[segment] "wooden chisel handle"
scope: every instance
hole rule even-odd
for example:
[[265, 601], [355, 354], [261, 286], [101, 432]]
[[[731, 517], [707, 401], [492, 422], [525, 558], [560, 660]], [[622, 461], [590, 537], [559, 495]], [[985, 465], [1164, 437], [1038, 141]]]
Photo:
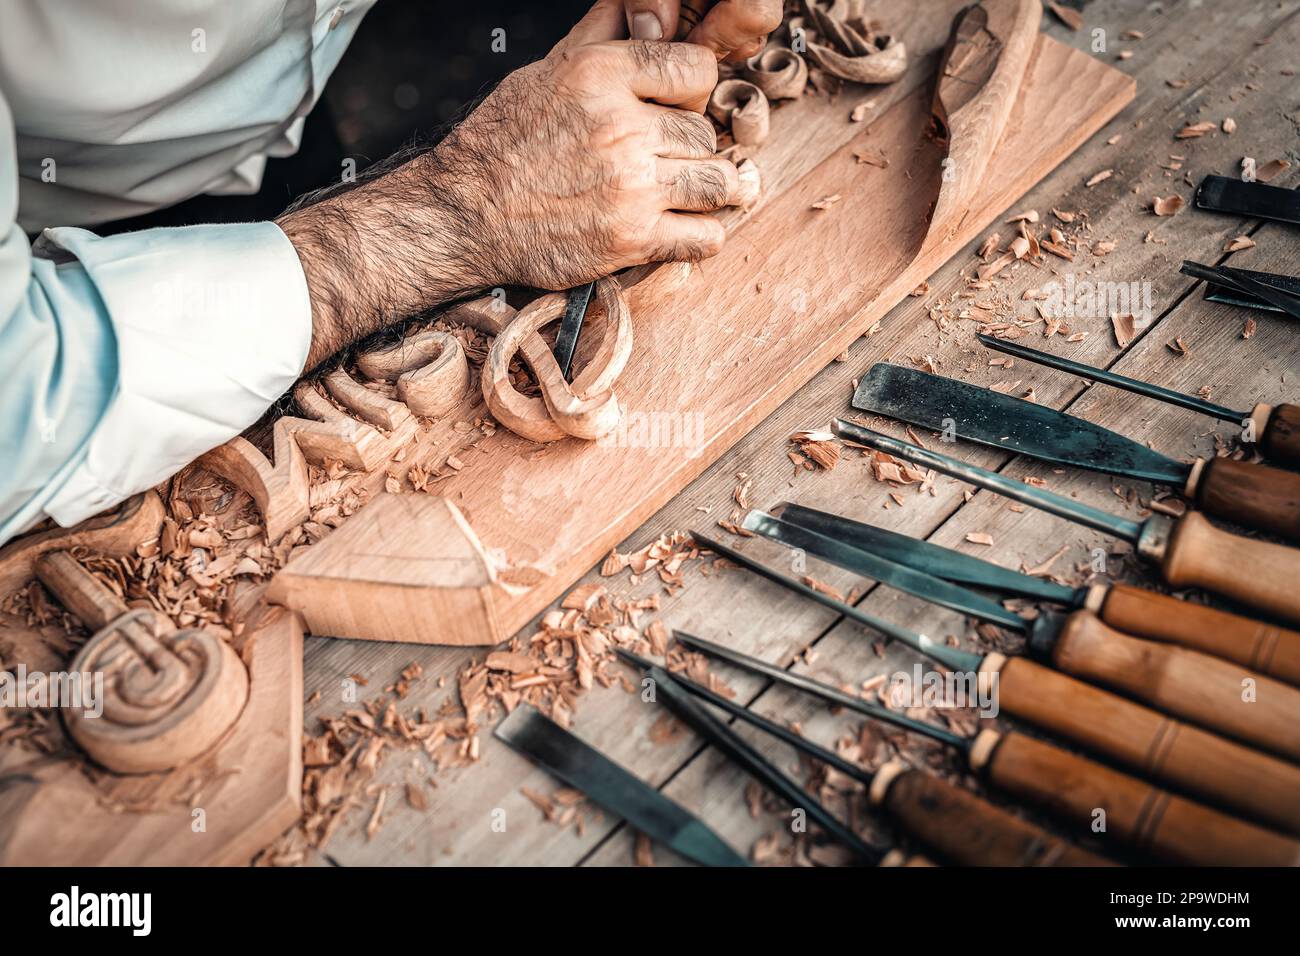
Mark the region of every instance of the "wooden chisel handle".
[[1287, 833], [1300, 834], [1300, 767], [1187, 724], [1024, 658], [989, 654], [980, 670], [998, 672], [997, 697], [1001, 710], [1082, 747], [1141, 776]]
[[899, 761], [890, 761], [876, 772], [870, 791], [871, 803], [883, 808], [911, 834], [955, 864], [975, 866], [1110, 866], [1115, 864], [1101, 856], [1079, 848], [930, 773], [917, 770]]
[[1264, 423], [1258, 445], [1263, 454], [1271, 460], [1288, 464], [1300, 464], [1300, 406], [1285, 404], [1274, 406], [1257, 406], [1251, 418], [1263, 412]]
[[1225, 458], [1213, 458], [1195, 470], [1186, 490], [1203, 512], [1249, 527], [1266, 531], [1293, 541], [1300, 541], [1300, 474], [1276, 468]]
[[1129, 585], [1096, 585], [1089, 593], [1086, 606], [1110, 626], [1131, 635], [1183, 646], [1252, 668], [1262, 674], [1300, 686], [1300, 633], [1249, 618]]
[[1189, 512], [1177, 521], [1161, 561], [1164, 578], [1173, 587], [1201, 587], [1251, 606], [1292, 623], [1300, 622], [1300, 550], [1277, 544], [1246, 538], [1219, 530], [1198, 512]]
[[1176, 864], [1214, 866], [1300, 866], [1300, 841], [1249, 823], [1162, 790], [1146, 782], [1016, 732], [1001, 735], [986, 729], [974, 741], [970, 756], [971, 766], [999, 788], [1035, 803], [1099, 836], [1127, 844], [1153, 857]]
[[1239, 665], [1175, 645], [1137, 639], [1112, 628], [1088, 611], [1077, 611], [1065, 620], [1050, 653], [1057, 668], [1080, 679], [1115, 689], [1160, 710], [1264, 750], [1300, 762], [1300, 690]]

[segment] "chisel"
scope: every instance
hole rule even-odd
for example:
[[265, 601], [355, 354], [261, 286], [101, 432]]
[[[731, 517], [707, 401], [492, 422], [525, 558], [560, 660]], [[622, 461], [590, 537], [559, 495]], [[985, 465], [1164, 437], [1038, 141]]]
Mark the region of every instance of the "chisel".
[[1174, 719], [1134, 702], [1021, 657], [992, 654], [982, 655], [956, 649], [874, 616], [753, 560], [748, 556], [695, 533], [696, 543], [779, 585], [800, 594], [909, 647], [959, 674], [996, 675], [997, 704], [1005, 711], [1153, 779], [1284, 830], [1300, 835], [1300, 767]]
[[635, 829], [696, 863], [707, 866], [745, 867], [749, 863], [733, 850], [712, 830], [683, 808], [530, 706], [520, 704], [497, 727], [493, 735], [565, 783], [582, 792], [596, 804], [626, 820]]
[[1296, 624], [1300, 619], [1300, 550], [1234, 535], [1217, 529], [1202, 515], [1191, 510], [1176, 521], [1156, 514], [1140, 522], [1119, 517], [1091, 506], [887, 436], [847, 421], [836, 419], [832, 430], [840, 437], [905, 459], [1132, 543], [1137, 553], [1160, 567], [1165, 581], [1174, 588], [1200, 586]]
[[949, 378], [879, 362], [862, 379], [853, 398], [852, 407], [1047, 461], [1173, 486], [1206, 513], [1300, 541], [1300, 474], [1222, 457], [1185, 464], [1102, 427], [1051, 408]]
[[1078, 826], [1092, 830], [1099, 810], [1105, 813], [1105, 828], [1099, 836], [1131, 845], [1140, 851], [1168, 862], [1187, 865], [1300, 865], [1300, 842], [1162, 790], [1136, 778], [1019, 733], [981, 729], [969, 738], [917, 720], [903, 724], [904, 715], [817, 681], [685, 633], [675, 632], [675, 640], [687, 647], [871, 718], [922, 734], [961, 753], [973, 771], [997, 787], [1040, 806]]
[[666, 670], [616, 648], [622, 657], [637, 666], [649, 664], [647, 674], [654, 683], [655, 700], [663, 702], [679, 719], [758, 781], [777, 794], [793, 808], [801, 810], [824, 831], [850, 850], [860, 859], [870, 864], [879, 864], [885, 855], [883, 851], [868, 844], [849, 827], [840, 821], [810, 794], [778, 769], [745, 740], [697, 704]]
[[1038, 364], [1109, 385], [1242, 426], [1250, 441], [1269, 459], [1288, 464], [1300, 464], [1300, 406], [1289, 404], [1271, 405], [1258, 402], [1250, 412], [1237, 411], [1188, 395], [984, 334], [980, 332], [976, 337], [987, 347]]
[[[685, 677], [673, 675], [682, 689], [864, 785], [873, 806], [884, 809], [911, 834], [953, 862], [973, 866], [1112, 866], [1113, 862], [1097, 854], [1081, 849], [938, 777], [894, 759], [872, 772], [805, 738], [788, 727], [765, 718]], [[651, 662], [621, 648], [615, 648], [621, 658], [649, 673], [654, 666]]]
[[951, 581], [1061, 605], [1073, 610], [1091, 610], [1108, 626], [1130, 635], [1186, 647], [1252, 668], [1262, 673], [1300, 687], [1300, 632], [1130, 585], [1105, 581], [1075, 588], [999, 566], [991, 562], [910, 536], [787, 502], [775, 510], [780, 519], [902, 565]]
[[[1105, 625], [1090, 611], [1082, 610], [1066, 615], [1045, 612], [1032, 621], [975, 592], [758, 511], [749, 512], [742, 527], [912, 595], [1025, 635], [1030, 656], [1078, 678], [1105, 686], [1171, 714], [1250, 745], [1300, 762], [1300, 690], [1209, 655], [1175, 646], [1142, 641]], [[1255, 693], [1249, 701], [1242, 699], [1247, 680]]]

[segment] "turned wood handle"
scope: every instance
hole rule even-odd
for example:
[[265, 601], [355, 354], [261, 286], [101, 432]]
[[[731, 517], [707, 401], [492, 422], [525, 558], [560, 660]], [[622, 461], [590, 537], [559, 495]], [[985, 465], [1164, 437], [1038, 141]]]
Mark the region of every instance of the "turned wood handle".
[[1300, 686], [1300, 633], [1246, 617], [1128, 585], [1101, 586], [1097, 601], [1097, 614], [1106, 624], [1128, 634], [1183, 646], [1249, 667], [1263, 674]]
[[1040, 805], [1083, 828], [1081, 832], [1128, 844], [1155, 858], [1182, 865], [1229, 866], [1300, 866], [1300, 841], [1222, 813], [1160, 789], [1144, 781], [1014, 732], [1001, 737], [996, 732], [985, 730], [976, 739], [971, 751], [971, 764], [999, 788]]
[[882, 767], [872, 784], [872, 802], [883, 807], [911, 834], [939, 852], [954, 864], [976, 866], [1107, 866], [1115, 864], [1101, 856], [1079, 848], [930, 773], [920, 771], [896, 761]]
[[1247, 538], [1218, 530], [1198, 512], [1189, 512], [1176, 523], [1161, 563], [1165, 580], [1175, 588], [1198, 586], [1239, 601], [1293, 623], [1300, 623], [1300, 550], [1277, 544]]
[[1110, 627], [1089, 611], [1079, 611], [1067, 617], [1052, 649], [1053, 663], [1061, 670], [1082, 679], [1116, 689], [1158, 709], [1272, 753], [1300, 761], [1300, 690], [1239, 665], [1179, 646], [1137, 639]]
[[1300, 767], [1164, 715], [1153, 710], [1023, 658], [1003, 658], [991, 654], [987, 660], [998, 670], [997, 697], [1000, 707], [1008, 713], [1082, 747], [1141, 776], [1285, 832], [1300, 834]]
[[1206, 463], [1202, 474], [1195, 480], [1194, 495], [1196, 503], [1205, 512], [1245, 526], [1266, 531], [1293, 541], [1300, 541], [1300, 475], [1293, 472], [1226, 458], [1215, 458]]
[[1272, 408], [1258, 446], [1265, 456], [1272, 460], [1288, 464], [1300, 464], [1300, 405], [1282, 404]]

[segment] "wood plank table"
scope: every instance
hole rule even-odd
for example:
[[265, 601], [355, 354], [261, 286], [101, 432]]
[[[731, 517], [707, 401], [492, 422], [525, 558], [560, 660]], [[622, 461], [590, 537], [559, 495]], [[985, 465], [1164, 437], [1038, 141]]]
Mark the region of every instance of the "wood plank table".
[[[1067, 321], [1082, 341], [1042, 340], [1043, 323], [1029, 328], [1023, 342], [1186, 391], [1210, 388], [1213, 400], [1234, 407], [1295, 398], [1300, 390], [1300, 329], [1280, 316], [1206, 303], [1197, 284], [1177, 273], [1183, 258], [1300, 274], [1300, 235], [1292, 228], [1190, 209], [1193, 186], [1209, 173], [1235, 174], [1244, 156], [1292, 163], [1273, 184], [1296, 186], [1300, 120], [1300, 7], [1272, 0], [1220, 4], [1178, 0], [1093, 0], [1081, 4], [1085, 27], [1073, 33], [1047, 11], [1043, 26], [1052, 36], [1117, 66], [1138, 80], [1138, 100], [1007, 212], [1064, 210], [1087, 215], [1089, 241], [1071, 263], [1050, 256], [1042, 266], [1020, 265], [996, 285], [1026, 321], [1035, 315], [1023, 292], [1072, 275], [1078, 281], [1134, 284], [1149, 290], [1152, 321], [1124, 349], [1118, 345], [1105, 309]], [[940, 476], [929, 493], [875, 481], [868, 460], [849, 450], [834, 470], [796, 470], [787, 454], [791, 432], [826, 428], [832, 416], [848, 413], [852, 384], [874, 361], [931, 362], [942, 373], [984, 385], [1019, 381], [1015, 392], [1111, 427], [1178, 457], [1214, 454], [1216, 433], [1230, 437], [1230, 426], [1024, 363], [1002, 368], [974, 339], [976, 322], [958, 317], [978, 241], [930, 278], [928, 293], [906, 300], [643, 525], [619, 550], [635, 551], [671, 529], [699, 529], [773, 563], [790, 558], [768, 541], [733, 538], [715, 525], [734, 511], [733, 490], [744, 481], [753, 507], [769, 508], [786, 499], [860, 518], [1016, 567], [1033, 567], [1056, 555], [1053, 571], [1069, 578], [1102, 554], [1108, 574], [1128, 580], [1149, 580], [1115, 541]], [[634, 861], [634, 833], [612, 816], [585, 810], [581, 827], [548, 821], [525, 793], [552, 794], [558, 783], [492, 738], [483, 724], [472, 764], [435, 772], [422, 751], [389, 753], [360, 805], [313, 860], [337, 865], [440, 864], [626, 865]], [[704, 575], [706, 562], [689, 562], [683, 589], [669, 596], [655, 577], [586, 575], [623, 600], [660, 593], [662, 622], [849, 687], [911, 666], [917, 658], [860, 627], [735, 568]], [[600, 686], [585, 692], [572, 724], [576, 733], [696, 813], [743, 853], [759, 846], [774, 861], [794, 858], [788, 808], [753, 797], [748, 777], [636, 694]], [[424, 668], [399, 708], [434, 712], [456, 693], [456, 676], [484, 651], [310, 638], [305, 657], [306, 729], [353, 706], [341, 696], [359, 675], [358, 700], [380, 699], [409, 664]], [[807, 737], [829, 745], [847, 736], [877, 748], [899, 739], [718, 665], [714, 670], [755, 711], [798, 724]], [[1152, 499], [1152, 487], [1103, 476], [1047, 467], [963, 443], [959, 456], [1016, 477], [1040, 476], [1053, 490], [1133, 516]], [[966, 621], [886, 588], [862, 591], [861, 607], [923, 633], [989, 649]], [[792, 750], [741, 730], [782, 767], [805, 779]], [[1236, 131], [1175, 140], [1185, 124], [1234, 118]], [[846, 593], [860, 582], [830, 566], [810, 564], [807, 572]], [[1175, 193], [1189, 205], [1171, 218], [1152, 215], [1151, 198]], [[942, 755], [909, 747], [910, 752], [959, 779], [963, 773]], [[416, 780], [428, 806], [418, 810], [401, 795]], [[1224, 245], [1239, 234], [1253, 238], [1255, 247], [1228, 254]], [[657, 865], [681, 863], [667, 849], [654, 848]], [[863, 826], [890, 840], [887, 825], [865, 818]], [[991, 547], [966, 540], [977, 531], [992, 536]], [[1090, 188], [1086, 181], [1107, 168], [1114, 174]], [[1098, 242], [1114, 243], [1113, 252], [1093, 254]], [[1082, 842], [1088, 835], [1055, 828]]]

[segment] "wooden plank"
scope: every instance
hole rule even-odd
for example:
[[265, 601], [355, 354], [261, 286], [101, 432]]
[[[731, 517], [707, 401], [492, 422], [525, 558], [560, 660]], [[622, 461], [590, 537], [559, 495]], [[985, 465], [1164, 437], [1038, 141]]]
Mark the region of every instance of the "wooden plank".
[[[1228, 72], [1283, 16], [1246, 15], [1250, 30], [1238, 34], [1225, 29], [1230, 18], [1223, 10], [1203, 10], [1210, 32], [1192, 31], [1180, 5], [1161, 15], [1121, 0], [1090, 5], [1088, 16], [1114, 38], [1129, 27], [1146, 33], [1135, 58], [1120, 64], [1139, 76], [1144, 99], [1015, 208], [1078, 208], [1091, 213], [1095, 231], [1123, 228], [1134, 235], [1098, 266], [1114, 277], [1146, 272], [1154, 281], [1157, 310], [1175, 301], [1187, 286], [1166, 276], [1166, 266], [1146, 271], [1141, 257], [1167, 247], [1142, 244], [1135, 200], [1121, 182], [1085, 191], [1082, 181], [1117, 157], [1130, 157], [1135, 169], [1182, 124], [1190, 88], [1239, 86], [1246, 67]], [[834, 363], [630, 538], [624, 551], [644, 545], [668, 527], [707, 527], [730, 512], [738, 471], [755, 479], [754, 502], [764, 506], [788, 497], [831, 509], [879, 508], [888, 500], [883, 487], [866, 480], [861, 467], [847, 461], [831, 473], [791, 475], [783, 438], [798, 427], [823, 426], [831, 415], [845, 411], [852, 377], [875, 358], [933, 352], [952, 373], [971, 363], [965, 328], [941, 335], [916, 301], [909, 300], [883, 320], [883, 331], [852, 346], [848, 363]], [[438, 775], [439, 789], [428, 814], [396, 813], [372, 842], [348, 827], [326, 851], [339, 862], [576, 862], [613, 823], [591, 826], [583, 839], [546, 822], [518, 793], [522, 785], [547, 793], [555, 784], [511, 753], [497, 758], [495, 741], [485, 736], [480, 764]], [[690, 571], [691, 584], [679, 597], [665, 600], [664, 619], [773, 659], [789, 648], [809, 643], [835, 619], [829, 613], [789, 598], [769, 584], [734, 574], [708, 579]], [[439, 675], [451, 680], [471, 655], [463, 652], [311, 640], [307, 651], [308, 689], [323, 691], [307, 714], [339, 712], [338, 680], [355, 671], [382, 687], [410, 660], [422, 662], [428, 676], [405, 703], [435, 708], [449, 692], [435, 689]], [[648, 732], [663, 716], [652, 707], [633, 708], [620, 691], [588, 693], [576, 718], [576, 731], [650, 780], [666, 781], [700, 748], [687, 734], [656, 745]], [[961, 504], [958, 488], [940, 485], [938, 498], [880, 512], [887, 526], [924, 536]], [[1233, 226], [1190, 218], [1186, 212], [1173, 222], [1189, 237], [1179, 253], [1212, 258]], [[932, 301], [956, 292], [972, 260], [964, 254], [931, 278]], [[509, 844], [486, 825], [487, 807], [506, 807], [511, 822]], [[618, 598], [640, 597], [657, 589], [652, 583], [634, 587], [620, 578], [604, 580]], [[734, 801], [735, 788], [717, 797], [729, 814], [749, 819]], [[1177, 90], [1164, 86], [1165, 77], [1189, 76], [1193, 87]], [[828, 573], [821, 577], [846, 589], [852, 583], [847, 575]], [[1127, 136], [1117, 147], [1105, 147], [1103, 137], [1122, 130]], [[1013, 292], [1040, 282], [1024, 274]], [[1206, 161], [1229, 163], [1227, 147]], [[626, 863], [631, 855], [614, 849], [611, 861]], [[1096, 335], [1084, 344], [1111, 352]], [[743, 695], [754, 687], [728, 678]], [[1082, 47], [1089, 41], [1084, 36], [1065, 36]], [[1248, 66], [1265, 72], [1257, 55]], [[969, 457], [994, 465], [997, 458]], [[1055, 399], [1040, 386], [1040, 398]]]

